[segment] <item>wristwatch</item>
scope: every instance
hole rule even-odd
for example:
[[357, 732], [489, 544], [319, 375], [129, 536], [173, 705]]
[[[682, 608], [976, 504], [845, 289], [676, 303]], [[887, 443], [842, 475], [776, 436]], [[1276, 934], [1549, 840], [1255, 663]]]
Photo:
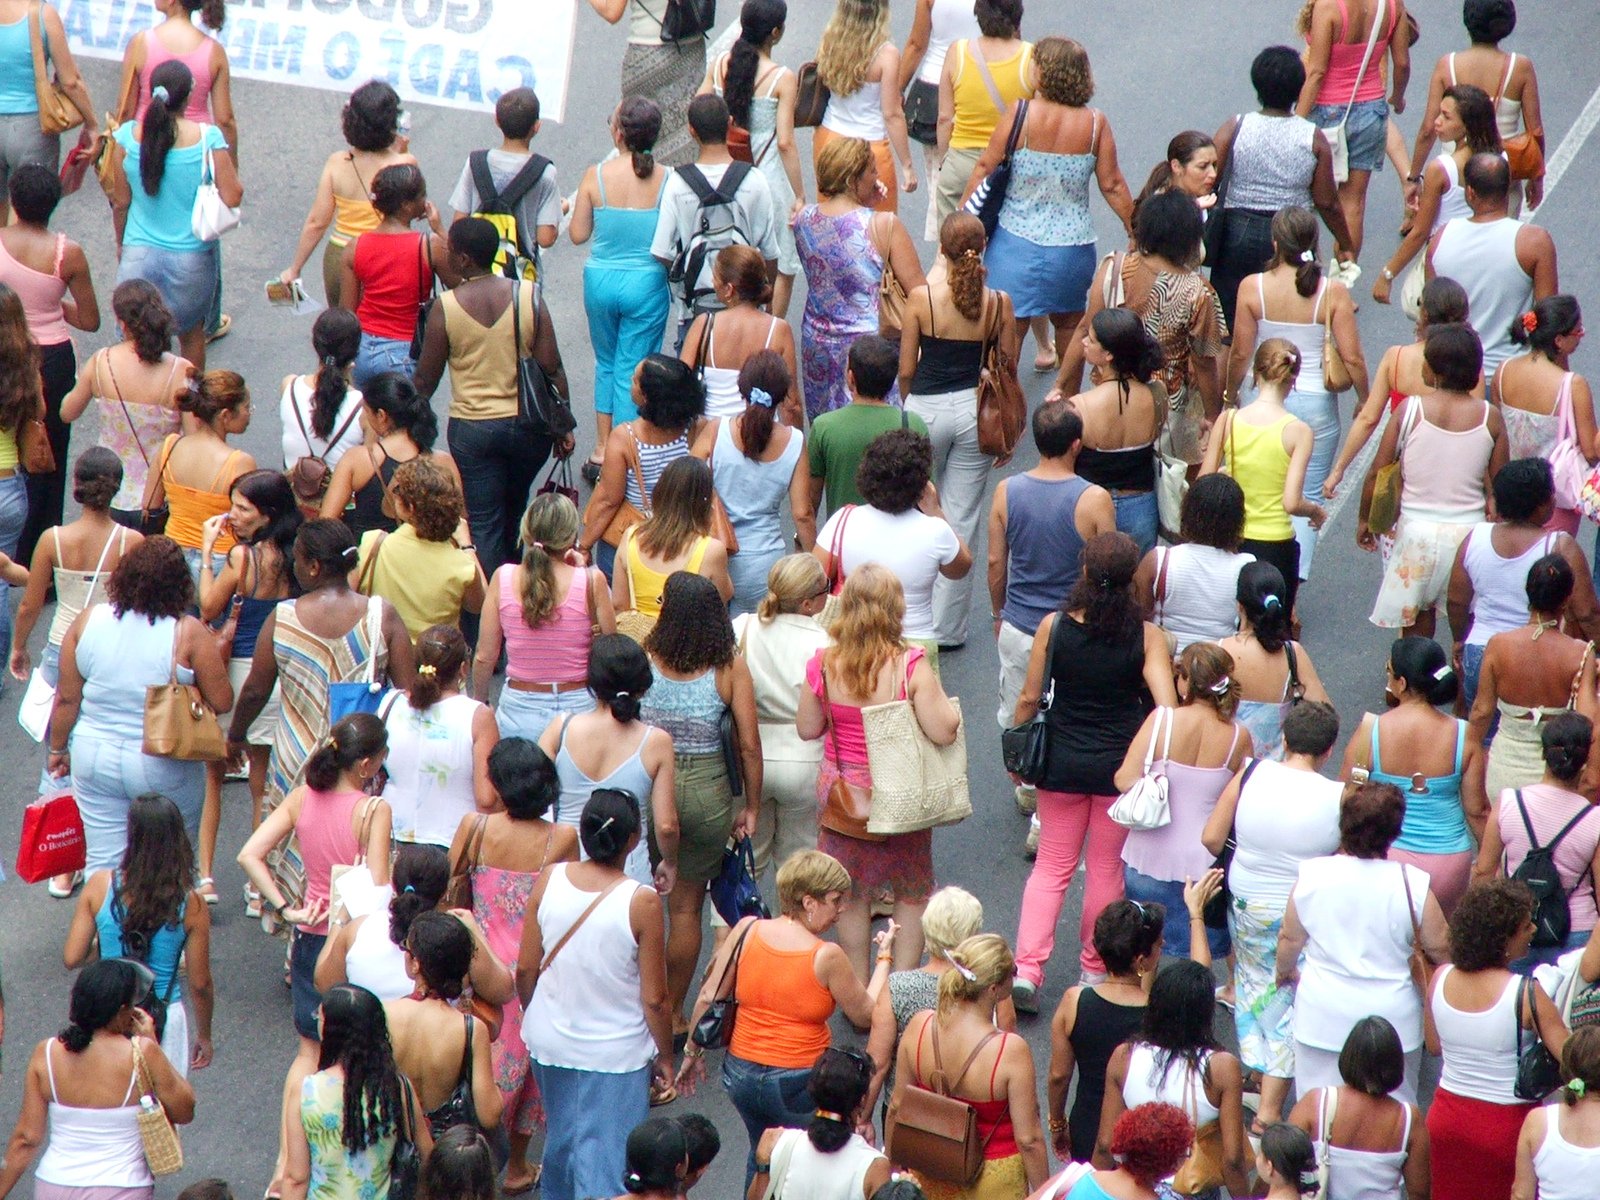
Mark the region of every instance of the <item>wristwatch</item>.
[[1392, 282], [1395, 278], [1394, 274], [1386, 264], [1380, 272], [1382, 278], [1387, 282]]

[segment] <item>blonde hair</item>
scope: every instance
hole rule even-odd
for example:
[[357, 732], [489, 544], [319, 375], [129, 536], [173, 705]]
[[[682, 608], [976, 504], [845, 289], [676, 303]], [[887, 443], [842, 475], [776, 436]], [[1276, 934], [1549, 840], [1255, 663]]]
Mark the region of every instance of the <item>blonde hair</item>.
[[835, 95], [851, 95], [862, 88], [878, 51], [889, 38], [889, 6], [887, 0], [837, 0], [836, 7], [825, 28], [816, 59], [820, 81]]
[[553, 492], [535, 496], [526, 508], [520, 530], [523, 547], [521, 601], [523, 618], [530, 628], [539, 626], [558, 609], [562, 598], [555, 594], [554, 562], [575, 545], [580, 531], [580, 521], [576, 506], [566, 497]]
[[785, 915], [801, 911], [805, 897], [821, 898], [832, 892], [849, 893], [852, 882], [847, 871], [839, 861], [826, 853], [816, 850], [802, 850], [793, 854], [779, 867], [776, 877], [776, 886], [780, 909]]
[[1015, 961], [1011, 950], [1004, 938], [997, 934], [985, 933], [966, 938], [945, 956], [953, 966], [940, 977], [938, 1009], [942, 1015], [956, 1004], [974, 1001], [987, 989], [1015, 977]]
[[1211, 704], [1221, 717], [1231, 721], [1237, 709], [1241, 691], [1239, 681], [1233, 677], [1234, 661], [1230, 653], [1216, 643], [1198, 642], [1190, 644], [1179, 656], [1177, 667], [1179, 676], [1189, 681], [1189, 696], [1186, 704], [1201, 702]]
[[836, 644], [825, 652], [824, 666], [834, 671], [838, 680], [852, 695], [867, 696], [874, 690], [879, 672], [885, 664], [900, 654], [904, 648], [902, 627], [905, 609], [903, 590], [897, 576], [878, 563], [866, 563], [850, 574], [841, 593], [840, 612], [830, 631]]
[[922, 925], [926, 949], [930, 957], [947, 959], [952, 949], [979, 933], [983, 920], [983, 906], [976, 896], [959, 887], [947, 886], [933, 893], [924, 911]]
[[781, 613], [797, 613], [801, 604], [814, 597], [828, 585], [826, 575], [816, 557], [807, 553], [795, 553], [779, 558], [770, 569], [767, 584], [767, 593], [758, 606], [757, 615], [761, 623], [770, 623]]
[[1258, 385], [1263, 382], [1276, 383], [1292, 386], [1301, 366], [1301, 353], [1294, 343], [1284, 338], [1269, 338], [1260, 343], [1256, 351], [1253, 362], [1253, 376]]
[[818, 154], [815, 168], [819, 196], [827, 197], [845, 194], [856, 183], [873, 162], [871, 147], [865, 140], [852, 137], [839, 137], [830, 140]]

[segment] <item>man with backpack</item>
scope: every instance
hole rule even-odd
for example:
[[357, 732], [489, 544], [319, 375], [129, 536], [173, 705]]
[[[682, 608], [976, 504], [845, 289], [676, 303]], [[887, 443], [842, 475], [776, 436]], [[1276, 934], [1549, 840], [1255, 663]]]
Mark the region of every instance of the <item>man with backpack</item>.
[[531, 150], [531, 142], [540, 130], [540, 103], [533, 89], [519, 86], [503, 94], [495, 106], [495, 121], [503, 136], [500, 148], [472, 151], [450, 198], [446, 228], [458, 217], [475, 216], [491, 221], [499, 232], [501, 244], [493, 270], [502, 276], [533, 282], [540, 278], [541, 250], [549, 248], [557, 241], [562, 203], [553, 162]]
[[776, 221], [770, 188], [764, 176], [747, 163], [734, 162], [727, 148], [729, 112], [722, 97], [711, 94], [697, 96], [688, 107], [689, 129], [698, 147], [697, 162], [677, 168], [663, 186], [651, 254], [668, 268], [670, 285], [682, 308], [675, 344], [679, 348], [689, 324], [697, 314], [722, 308], [712, 283], [712, 271], [717, 252], [729, 245], [742, 244], [758, 248], [766, 262], [769, 279], [775, 277], [778, 252]]

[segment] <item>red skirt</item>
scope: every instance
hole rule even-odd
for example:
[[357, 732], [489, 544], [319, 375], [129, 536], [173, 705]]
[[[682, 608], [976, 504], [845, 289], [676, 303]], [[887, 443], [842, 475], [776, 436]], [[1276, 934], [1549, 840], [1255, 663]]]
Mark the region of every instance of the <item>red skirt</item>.
[[1525, 1116], [1538, 1105], [1527, 1103], [1504, 1105], [1460, 1097], [1440, 1087], [1436, 1091], [1425, 1121], [1431, 1142], [1432, 1200], [1505, 1200], [1510, 1195], [1514, 1180], [1517, 1143]]

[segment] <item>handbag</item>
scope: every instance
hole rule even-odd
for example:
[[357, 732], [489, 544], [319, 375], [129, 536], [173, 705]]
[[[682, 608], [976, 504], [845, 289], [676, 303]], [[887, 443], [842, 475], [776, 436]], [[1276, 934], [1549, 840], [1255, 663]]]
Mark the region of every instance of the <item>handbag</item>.
[[937, 82], [913, 79], [903, 98], [903, 109], [910, 138], [926, 146], [934, 146], [937, 142], [938, 97]]
[[868, 827], [872, 810], [872, 788], [855, 785], [846, 777], [838, 746], [837, 735], [827, 683], [825, 661], [819, 669], [822, 685], [822, 699], [827, 721], [829, 746], [834, 762], [836, 775], [825, 798], [819, 818], [819, 826], [832, 832], [861, 841], [880, 842], [887, 840], [885, 835], [872, 833]]
[[355, 861], [349, 864], [337, 863], [331, 866], [329, 874], [329, 916], [340, 923], [370, 914], [372, 899], [379, 891], [368, 865], [366, 848], [368, 844], [372, 820], [379, 800], [375, 795], [364, 801], [357, 834], [358, 849]]
[[1213, 271], [1222, 258], [1226, 243], [1226, 230], [1227, 224], [1226, 203], [1232, 180], [1235, 147], [1242, 128], [1244, 113], [1235, 116], [1233, 131], [1226, 156], [1220, 164], [1214, 194], [1216, 198], [1210, 209], [1206, 210], [1202, 239], [1205, 262], [1211, 265]]
[[1012, 156], [1025, 127], [1029, 101], [1021, 100], [1018, 106], [1002, 159], [978, 185], [963, 207], [966, 212], [979, 218], [984, 227], [987, 238], [993, 238], [1005, 200], [1012, 171]]
[[420, 360], [422, 354], [427, 322], [437, 300], [438, 292], [438, 279], [432, 263], [429, 234], [419, 234], [419, 259], [427, 293], [418, 303], [416, 320], [409, 350], [409, 356], [413, 362]]
[[1027, 784], [1037, 786], [1047, 777], [1049, 757], [1049, 736], [1046, 717], [1053, 702], [1055, 687], [1053, 671], [1062, 619], [1058, 614], [1049, 637], [1045, 662], [1048, 684], [1037, 705], [1035, 714], [1028, 722], [1005, 729], [1000, 737], [1004, 768]]
[[19, 464], [24, 473], [30, 475], [48, 475], [57, 472], [57, 460], [51, 444], [43, 417], [42, 403], [40, 415], [25, 419], [19, 424], [16, 435]]
[[30, 883], [82, 870], [86, 863], [86, 844], [84, 826], [76, 801], [69, 789], [48, 797], [42, 796], [25, 807], [15, 863], [16, 874], [25, 882]]
[[[827, 632], [838, 617], [841, 605], [840, 596], [845, 581], [842, 563], [842, 547], [846, 524], [855, 506], [851, 504], [844, 507], [834, 533], [830, 549], [830, 565], [827, 578], [828, 594], [823, 607], [816, 618], [818, 625]], [[906, 414], [902, 409], [902, 429], [908, 426]]]
[[[512, 299], [514, 343], [517, 360], [517, 396], [518, 408], [516, 422], [517, 430], [558, 441], [573, 433], [577, 425], [569, 400], [560, 394], [547, 372], [532, 353], [524, 354], [520, 320], [520, 280], [512, 280]], [[537, 316], [539, 301], [536, 284], [533, 307]]]
[[1195, 1077], [1201, 1073], [1190, 1069], [1186, 1083], [1187, 1103], [1185, 1107], [1195, 1127], [1194, 1143], [1189, 1155], [1173, 1177], [1172, 1190], [1179, 1195], [1196, 1196], [1220, 1187], [1224, 1183], [1223, 1166], [1223, 1150], [1220, 1120], [1214, 1120], [1201, 1124], [1198, 1119], [1200, 1085]]
[[731, 928], [747, 917], [771, 918], [757, 882], [753, 846], [750, 838], [746, 836], [733, 841], [725, 848], [717, 876], [712, 879], [709, 886], [710, 898], [716, 912]]
[[[1538, 1103], [1564, 1083], [1560, 1064], [1545, 1045], [1538, 1031], [1538, 1011], [1531, 991], [1535, 985], [1532, 976], [1523, 976], [1520, 981], [1514, 1015], [1518, 1061], [1514, 1092], [1517, 1099]], [[1524, 1049], [1524, 1031], [1521, 1017], [1526, 1009], [1534, 1025], [1532, 1045]]]
[[177, 1132], [156, 1095], [153, 1077], [139, 1045], [139, 1037], [130, 1038], [139, 1098], [136, 1120], [146, 1160], [152, 1175], [159, 1177], [174, 1174], [183, 1169], [184, 1156]]
[[719, 745], [733, 800], [742, 799], [745, 793], [737, 733], [737, 726], [731, 705], [724, 705], [719, 720]]
[[390, 1162], [388, 1200], [415, 1200], [420, 1189], [421, 1155], [414, 1139], [415, 1123], [414, 1099], [410, 1083], [403, 1076], [400, 1080], [403, 1112], [397, 1122], [399, 1126]]
[[147, 755], [189, 762], [213, 762], [222, 760], [226, 753], [226, 742], [217, 714], [206, 704], [197, 685], [178, 683], [177, 648], [178, 632], [175, 627], [169, 681], [146, 687], [143, 721], [142, 752]]
[[1375, 470], [1371, 499], [1368, 508], [1367, 524], [1370, 531], [1376, 534], [1390, 534], [1398, 523], [1403, 482], [1402, 462], [1405, 443], [1420, 407], [1420, 397], [1409, 397], [1405, 408], [1394, 461]]
[[331, 682], [328, 686], [328, 723], [330, 727], [346, 716], [360, 712], [377, 713], [388, 690], [377, 677], [377, 660], [378, 648], [382, 643], [382, 624], [383, 602], [380, 597], [369, 597], [365, 621], [367, 626], [368, 656], [363, 672], [365, 679]]
[[43, 743], [53, 711], [56, 689], [46, 678], [41, 668], [35, 666], [31, 672], [18, 709], [18, 723], [35, 743]]
[[[1164, 765], [1170, 749], [1173, 720], [1172, 710], [1158, 706], [1156, 718], [1147, 746], [1140, 778], [1113, 803], [1109, 812], [1110, 819], [1131, 830], [1152, 830], [1166, 826], [1171, 820], [1168, 780], [1164, 772]], [[1164, 724], [1165, 734], [1161, 754], [1162, 769], [1154, 770], [1156, 741]]]
[[1591, 469], [1578, 441], [1572, 409], [1571, 392], [1573, 373], [1568, 371], [1564, 375], [1557, 398], [1558, 432], [1555, 444], [1546, 455], [1551, 465], [1554, 487], [1555, 502], [1559, 509], [1576, 509]]
[[461, 858], [453, 865], [445, 896], [445, 907], [451, 909], [471, 909], [473, 905], [472, 870], [481, 864], [482, 846], [488, 818], [488, 814], [478, 814], [464, 844]]
[[1347, 124], [1386, 17], [1386, 0], [1377, 0], [1364, 53], [1352, 91], [1350, 100], [1338, 125], [1323, 131], [1328, 137], [1332, 151], [1333, 176], [1336, 183], [1344, 183], [1349, 179]]
[[615, 611], [615, 631], [628, 637], [642, 645], [658, 621], [658, 616], [643, 613], [634, 608], [635, 600], [631, 567], [624, 559], [625, 548], [634, 544], [630, 532], [623, 537], [624, 544], [619, 546], [613, 573], [620, 571], [627, 584], [627, 604]]
[[889, 245], [878, 246], [875, 223], [869, 225], [869, 236], [883, 261], [878, 300], [880, 335], [898, 341], [904, 320], [904, 313], [908, 295], [891, 265]]
[[[874, 782], [870, 795], [868, 831], [874, 834], [895, 835], [955, 824], [972, 815], [964, 722], [959, 724], [955, 740], [948, 746], [938, 746], [923, 732], [909, 700], [903, 699], [862, 708], [861, 713], [869, 766]], [[960, 718], [960, 698], [950, 697], [951, 702]]]
[[[229, 205], [224, 201], [216, 184], [212, 146], [206, 144], [204, 148], [202, 178], [197, 188], [191, 215], [191, 233], [199, 240], [206, 243], [218, 241], [222, 235], [238, 227], [241, 221], [240, 208]], [[202, 143], [206, 140], [202, 128]]]
[[797, 74], [797, 92], [793, 122], [794, 128], [820, 127], [832, 94], [821, 79], [818, 64], [814, 61], [808, 61], [802, 65]]
[[552, 464], [545, 480], [538, 489], [536, 494], [557, 494], [565, 497], [576, 506], [580, 497], [579, 490], [572, 480], [571, 456], [556, 459]]
[[1318, 1136], [1314, 1144], [1316, 1151], [1316, 1189], [1305, 1196], [1305, 1200], [1329, 1200], [1331, 1145], [1331, 1131], [1337, 1114], [1339, 1086], [1321, 1088], [1318, 1103]]
[[56, 135], [83, 124], [83, 116], [61, 86], [50, 66], [47, 36], [44, 29], [43, 5], [37, 3], [31, 6], [29, 25], [33, 72], [40, 130], [44, 135]]
[[[629, 433], [631, 445], [629, 466], [637, 480], [641, 495], [647, 508], [642, 512], [625, 494], [619, 506], [603, 532], [600, 540], [619, 550], [623, 536], [629, 528], [641, 523], [649, 516], [649, 492], [645, 485], [639, 456], [637, 440], [629, 424], [622, 427]], [[597, 492], [592, 494], [589, 503], [591, 507], [595, 502]]]
[[1438, 1041], [1433, 1021], [1429, 999], [1434, 968], [1423, 947], [1419, 921], [1408, 875], [1403, 864], [1400, 863], [1407, 910], [1413, 930], [1413, 942], [1409, 958], [1409, 967], [1413, 982], [1419, 992], [1424, 1021], [1425, 1045], [1433, 1052], [1437, 1053]]
[[[1544, 152], [1537, 138], [1543, 130], [1526, 130], [1502, 139], [1502, 152], [1508, 164], [1512, 180], [1529, 180], [1544, 177], [1546, 166]], [[1517, 57], [1515, 53], [1509, 53], [1505, 74], [1492, 100], [1493, 109], [1498, 112], [1500, 101], [1509, 83], [1514, 70]]]
[[915, 1080], [907, 1084], [891, 1122], [885, 1133], [885, 1148], [891, 1162], [939, 1182], [967, 1187], [974, 1183], [984, 1167], [984, 1154], [995, 1129], [982, 1138], [978, 1134], [976, 1105], [951, 1094], [957, 1089], [984, 1047], [1001, 1033], [992, 1029], [975, 1046], [954, 1078], [947, 1080], [939, 1044], [937, 1013], [930, 1015], [923, 1029], [931, 1028], [934, 1068], [926, 1086]]
[[465, 1032], [463, 1051], [456, 1084], [444, 1102], [426, 1114], [432, 1135], [436, 1139], [451, 1128], [464, 1125], [475, 1130], [479, 1123], [472, 1087], [472, 1069], [473, 1013], [462, 1013]]
[[[308, 452], [297, 458], [286, 474], [304, 519], [315, 519], [320, 513], [320, 506], [330, 484], [333, 472], [325, 457], [327, 450], [338, 443], [361, 414], [363, 405], [357, 404], [341, 426], [334, 431], [322, 454], [317, 453], [299, 404], [292, 393], [288, 402]], [[297, 378], [291, 389], [300, 383]]]
[[703, 1049], [726, 1048], [731, 1042], [737, 1017], [738, 1003], [736, 996], [737, 973], [744, 943], [756, 921], [750, 919], [741, 931], [719, 979], [715, 998], [711, 1001], [691, 1032], [691, 1042]]
[[1000, 459], [1008, 459], [1014, 452], [1028, 421], [1027, 401], [1018, 377], [1016, 360], [1002, 347], [999, 330], [1001, 311], [997, 293], [990, 291], [985, 301], [993, 299], [994, 306], [982, 347], [982, 365], [977, 390], [977, 419], [978, 447], [981, 453]]
[[1222, 885], [1204, 906], [1202, 912], [1202, 919], [1207, 928], [1220, 930], [1227, 929], [1227, 915], [1232, 903], [1232, 894], [1228, 884], [1228, 877], [1237, 847], [1237, 803], [1241, 800], [1251, 775], [1259, 764], [1260, 759], [1250, 758], [1242, 770], [1234, 817], [1222, 849], [1214, 858], [1210, 869], [1220, 869], [1223, 873]]
[[[1348, 391], [1353, 385], [1353, 377], [1339, 350], [1332, 328], [1331, 300], [1324, 318], [1323, 365], [1324, 383], [1326, 390], [1332, 393]], [[1327, 285], [1323, 284], [1324, 292]]]
[[1415, 322], [1420, 316], [1422, 296], [1426, 284], [1425, 273], [1425, 259], [1419, 258], [1408, 270], [1402, 282], [1399, 303], [1403, 315]]

